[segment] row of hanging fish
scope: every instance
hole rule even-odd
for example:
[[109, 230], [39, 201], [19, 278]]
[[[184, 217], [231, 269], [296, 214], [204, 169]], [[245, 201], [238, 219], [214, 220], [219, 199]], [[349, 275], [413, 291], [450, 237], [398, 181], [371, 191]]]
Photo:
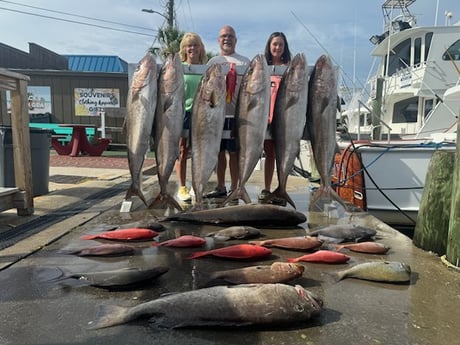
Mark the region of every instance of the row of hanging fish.
[[[140, 62], [133, 76], [127, 103], [127, 116], [125, 121], [129, 166], [132, 182], [126, 195], [127, 200], [136, 195], [150, 208], [165, 208], [169, 205], [181, 211], [181, 207], [167, 191], [168, 182], [179, 154], [179, 142], [182, 131], [184, 111], [184, 76], [183, 67], [177, 54], [169, 56], [158, 72], [154, 56], [148, 53]], [[335, 117], [337, 94], [337, 84], [334, 70], [329, 58], [324, 55], [318, 59], [309, 81], [308, 65], [304, 54], [300, 53], [295, 55], [282, 76], [275, 104], [271, 132], [275, 145], [278, 186], [266, 199], [282, 198], [296, 208], [286, 190], [287, 180], [300, 149], [300, 141], [307, 130], [311, 138], [315, 160], [325, 187], [317, 194], [329, 196], [333, 192], [330, 186], [330, 176], [335, 149]], [[245, 186], [262, 154], [270, 105], [270, 71], [263, 54], [258, 54], [253, 58], [242, 77], [237, 99], [234, 133], [236, 137], [239, 155], [238, 162], [239, 167], [238, 186], [223, 202], [222, 206], [235, 199], [240, 199], [247, 203], [251, 202]], [[221, 65], [213, 65], [208, 67], [202, 77], [194, 100], [190, 133], [192, 169], [192, 184], [196, 197], [194, 209], [202, 209], [204, 188], [216, 166], [225, 116], [225, 106], [227, 95], [226, 75]], [[142, 192], [141, 173], [145, 155], [148, 149], [151, 136], [153, 137], [160, 191], [152, 203], [148, 204]]]

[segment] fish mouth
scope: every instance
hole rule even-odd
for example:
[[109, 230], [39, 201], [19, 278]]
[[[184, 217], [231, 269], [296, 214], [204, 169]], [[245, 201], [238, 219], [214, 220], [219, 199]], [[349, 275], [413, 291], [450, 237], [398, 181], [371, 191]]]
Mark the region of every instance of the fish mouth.
[[296, 285], [295, 288], [298, 294], [303, 298], [309, 301], [313, 304], [314, 309], [318, 312], [322, 309], [323, 305], [323, 300], [318, 296], [312, 292], [306, 289], [299, 285]]

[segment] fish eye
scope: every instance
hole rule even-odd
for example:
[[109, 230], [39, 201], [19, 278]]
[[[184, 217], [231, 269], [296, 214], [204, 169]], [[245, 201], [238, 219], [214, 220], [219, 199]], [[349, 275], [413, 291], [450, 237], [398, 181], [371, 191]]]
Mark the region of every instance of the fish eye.
[[294, 310], [298, 312], [302, 312], [304, 311], [304, 307], [300, 304], [296, 304], [294, 307]]

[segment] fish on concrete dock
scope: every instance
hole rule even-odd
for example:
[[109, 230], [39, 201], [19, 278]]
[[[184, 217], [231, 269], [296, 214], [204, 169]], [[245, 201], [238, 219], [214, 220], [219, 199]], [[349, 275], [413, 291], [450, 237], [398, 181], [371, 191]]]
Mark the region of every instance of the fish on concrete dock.
[[275, 262], [270, 265], [259, 265], [220, 271], [216, 271], [210, 274], [208, 279], [208, 283], [215, 281], [223, 281], [230, 284], [269, 283], [284, 283], [292, 281], [302, 276], [304, 272], [305, 268], [303, 265], [283, 262]]
[[119, 288], [124, 286], [127, 287], [156, 278], [169, 271], [168, 266], [158, 266], [156, 267], [151, 267], [147, 268], [141, 267], [127, 267], [119, 269], [109, 270], [78, 272], [67, 273], [64, 269], [57, 268], [62, 272], [62, 276], [57, 279], [53, 279], [56, 281], [62, 281], [66, 279], [78, 279], [78, 285], [89, 285], [97, 287], [110, 288]]
[[67, 254], [75, 255], [84, 257], [85, 256], [115, 256], [130, 255], [135, 252], [135, 248], [131, 246], [123, 244], [115, 243], [111, 244], [105, 243], [106, 244], [101, 244], [93, 246], [74, 249], [67, 251], [63, 251]]
[[303, 323], [320, 314], [323, 304], [322, 299], [300, 285], [292, 286], [284, 284], [246, 284], [233, 286], [217, 286], [172, 294], [143, 303], [133, 307], [105, 306], [100, 306], [96, 319], [89, 323], [89, 328], [96, 329], [113, 326], [130, 322], [142, 317], [151, 317], [150, 321], [158, 327], [168, 328], [195, 327], [209, 327], [220, 326], [224, 327], [262, 325], [291, 326], [295, 324]]
[[214, 239], [219, 240], [226, 241], [231, 239], [235, 239], [239, 240], [252, 238], [259, 237], [261, 234], [260, 230], [254, 227], [248, 226], [233, 226], [229, 227], [213, 232], [208, 233], [206, 236], [214, 237]]
[[358, 225], [350, 224], [337, 224], [335, 225], [331, 225], [311, 231], [307, 234], [310, 236], [316, 236], [325, 242], [330, 243], [339, 243], [347, 241], [353, 241], [357, 242], [370, 239], [374, 237], [377, 233], [375, 229], [370, 228]]
[[350, 260], [350, 257], [344, 254], [332, 251], [326, 250], [319, 250], [313, 253], [294, 258], [287, 258], [287, 261], [291, 263], [304, 262], [326, 263], [329, 264], [340, 264], [345, 263]]
[[298, 250], [312, 250], [317, 248], [321, 246], [323, 242], [316, 237], [310, 236], [297, 236], [295, 237], [290, 237], [271, 239], [259, 241], [249, 241], [249, 244], [257, 245], [261, 246], [274, 247], [285, 249]]
[[357, 264], [345, 270], [335, 273], [334, 276], [337, 281], [347, 278], [353, 278], [380, 282], [395, 283], [406, 283], [410, 281], [411, 275], [411, 269], [408, 264], [396, 261], [374, 261], [372, 262], [368, 262]]
[[233, 259], [250, 259], [263, 258], [271, 255], [272, 251], [269, 249], [262, 246], [247, 244], [238, 244], [225, 247], [203, 251], [195, 252], [188, 257], [188, 259], [193, 259], [200, 258], [206, 256], [214, 256], [222, 258]]
[[164, 218], [163, 221], [183, 221], [201, 223], [206, 223], [224, 225], [245, 225], [261, 227], [293, 227], [305, 222], [306, 218], [305, 214], [292, 209], [280, 206], [267, 204], [246, 204], [244, 205], [228, 206], [218, 208], [194, 211], [187, 211], [172, 215]]
[[390, 248], [390, 247], [382, 243], [375, 242], [371, 241], [365, 241], [367, 242], [352, 243], [338, 244], [334, 245], [335, 251], [340, 251], [343, 249], [347, 249], [351, 251], [356, 252], [372, 254], [386, 254]]
[[121, 229], [110, 231], [106, 231], [98, 234], [92, 235], [85, 235], [80, 238], [84, 240], [102, 239], [111, 240], [132, 241], [149, 240], [159, 235], [159, 233], [153, 230], [140, 228], [130, 228], [126, 229]]
[[183, 235], [179, 237], [161, 242], [156, 242], [152, 243], [152, 246], [159, 247], [157, 246], [174, 247], [182, 248], [195, 247], [199, 247], [203, 246], [206, 242], [206, 240], [200, 237], [191, 235]]

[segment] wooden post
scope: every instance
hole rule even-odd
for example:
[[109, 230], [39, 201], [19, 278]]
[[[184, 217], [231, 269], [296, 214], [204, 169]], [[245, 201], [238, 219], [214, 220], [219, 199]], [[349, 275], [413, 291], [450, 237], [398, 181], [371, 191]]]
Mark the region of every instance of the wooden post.
[[11, 116], [12, 126], [13, 157], [15, 174], [15, 186], [25, 192], [25, 203], [24, 207], [17, 207], [17, 213], [21, 216], [30, 215], [34, 213], [33, 198], [33, 192], [30, 141], [27, 89], [28, 77], [23, 78], [18, 74], [14, 74], [16, 87], [11, 90], [11, 106], [12, 112]]
[[452, 180], [455, 161], [455, 152], [443, 151], [435, 151], [431, 159], [426, 177], [424, 190], [418, 213], [416, 225], [414, 230], [413, 243], [417, 246], [427, 251], [431, 251], [441, 255], [446, 254], [447, 237], [451, 207], [452, 191]]
[[[455, 165], [455, 168], [453, 176], [453, 180], [452, 199], [450, 211], [450, 218], [448, 232], [447, 245], [446, 258], [449, 262], [459, 268], [460, 260], [460, 160], [457, 154]], [[460, 122], [457, 125], [457, 145], [456, 150], [458, 154], [460, 147]]]

